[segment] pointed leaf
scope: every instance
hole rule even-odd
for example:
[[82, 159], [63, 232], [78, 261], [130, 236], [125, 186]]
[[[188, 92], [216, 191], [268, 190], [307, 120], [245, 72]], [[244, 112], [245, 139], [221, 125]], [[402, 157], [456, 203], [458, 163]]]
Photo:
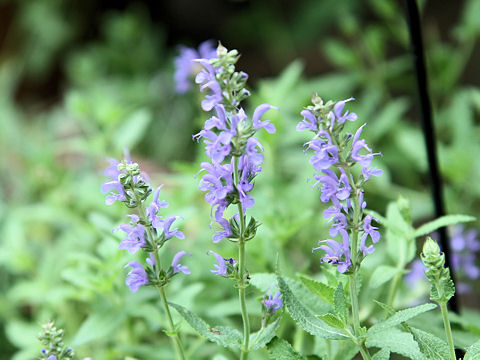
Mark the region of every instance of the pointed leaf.
[[389, 328], [384, 331], [369, 335], [366, 342], [367, 347], [377, 347], [383, 349], [387, 349], [391, 352], [393, 352], [414, 360], [425, 360], [424, 355], [420, 351], [418, 344], [414, 341], [413, 336], [409, 333], [403, 332], [395, 328]]
[[268, 347], [269, 358], [272, 360], [306, 360], [307, 358], [295, 351], [291, 345], [287, 341], [277, 337], [274, 337], [272, 341], [268, 344], [267, 349]]
[[395, 314], [396, 310], [391, 306], [387, 304], [380, 302], [376, 300], [373, 300], [376, 304], [383, 308], [387, 313], [388, 314], [387, 318], [388, 317], [392, 315]]
[[344, 285], [340, 282], [337, 287], [334, 294], [334, 310], [337, 316], [345, 323], [347, 315], [346, 312], [347, 305], [346, 301], [343, 286]]
[[262, 349], [265, 345], [271, 341], [275, 334], [281, 322], [282, 317], [280, 315], [276, 320], [259, 331], [251, 334], [250, 341], [250, 349], [255, 350]]
[[327, 325], [316, 317], [314, 314], [299, 301], [292, 292], [282, 277], [278, 276], [277, 279], [283, 298], [287, 310], [296, 323], [306, 331], [312, 335], [316, 335], [328, 339], [345, 339], [348, 337], [341, 331], [333, 328]]
[[384, 330], [398, 325], [402, 323], [427, 311], [429, 311], [437, 307], [437, 305], [430, 303], [414, 307], [399, 311], [394, 314], [385, 320], [375, 324], [368, 330], [367, 335], [369, 336], [375, 333], [384, 331]]
[[390, 358], [390, 350], [387, 348], [383, 348], [372, 356], [372, 360], [389, 360]]
[[341, 320], [334, 315], [330, 313], [323, 315], [318, 315], [317, 317], [328, 325], [338, 329], [343, 329], [346, 327], [345, 326], [342, 320]]
[[412, 327], [409, 328], [415, 340], [418, 344], [421, 352], [425, 355], [426, 359], [431, 360], [450, 360], [450, 355], [449, 348], [446, 342], [432, 334], [426, 332]]
[[464, 360], [480, 360], [480, 340], [479, 340], [466, 349], [468, 350], [467, 351], [465, 355]]
[[447, 215], [438, 218], [421, 226], [415, 230], [414, 235], [416, 237], [424, 236], [431, 233], [439, 228], [446, 226], [453, 225], [459, 223], [475, 221], [476, 219], [475, 217], [467, 215]]
[[335, 288], [310, 278], [302, 274], [301, 273], [298, 277], [305, 287], [306, 287], [315, 295], [319, 298], [328, 303], [333, 305], [333, 301], [335, 290]]
[[174, 307], [177, 311], [190, 325], [194, 329], [201, 335], [209, 340], [218, 344], [224, 347], [236, 348], [240, 348], [242, 341], [242, 336], [239, 331], [231, 328], [222, 326], [212, 327], [205, 321], [199, 317], [199, 316], [180, 305], [168, 302], [170, 306]]

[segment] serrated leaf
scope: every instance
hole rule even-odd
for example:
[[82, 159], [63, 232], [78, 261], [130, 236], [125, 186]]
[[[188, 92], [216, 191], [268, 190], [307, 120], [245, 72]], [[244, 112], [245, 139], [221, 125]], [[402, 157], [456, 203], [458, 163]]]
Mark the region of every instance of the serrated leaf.
[[414, 340], [418, 343], [420, 350], [425, 357], [430, 360], [450, 360], [450, 355], [449, 348], [446, 342], [432, 334], [426, 332], [416, 328], [410, 327], [410, 330], [413, 336]]
[[310, 278], [302, 274], [301, 273], [298, 277], [305, 287], [311, 291], [316, 296], [324, 301], [333, 305], [333, 301], [335, 290], [335, 288]]
[[375, 333], [383, 331], [387, 329], [398, 325], [427, 311], [429, 311], [437, 307], [437, 305], [430, 303], [425, 304], [414, 307], [405, 309], [397, 312], [385, 320], [378, 323], [374, 325], [368, 330], [367, 335], [369, 336]]
[[377, 288], [385, 283], [389, 281], [397, 274], [403, 270], [396, 267], [394, 267], [386, 265], [379, 265], [374, 271], [371, 277], [369, 285], [372, 288]]
[[334, 310], [336, 315], [344, 322], [346, 321], [347, 315], [346, 311], [347, 305], [345, 297], [344, 289], [343, 288], [343, 284], [340, 282], [337, 287], [334, 294]]
[[322, 315], [318, 315], [317, 317], [328, 325], [338, 329], [344, 329], [345, 327], [343, 321], [336, 317], [334, 314], [328, 313], [329, 314]]
[[390, 358], [390, 350], [387, 348], [383, 348], [372, 356], [372, 360], [389, 360]]
[[298, 300], [292, 292], [282, 277], [278, 276], [277, 279], [283, 298], [287, 310], [296, 323], [306, 331], [312, 335], [316, 335], [328, 339], [346, 339], [347, 337], [343, 332], [327, 325], [316, 317], [315, 315]]
[[179, 314], [189, 323], [191, 327], [195, 330], [202, 336], [213, 342], [224, 347], [236, 348], [240, 348], [242, 341], [242, 336], [239, 331], [231, 328], [222, 326], [212, 327], [205, 321], [197, 315], [180, 305], [169, 302], [169, 305], [176, 309]]
[[376, 300], [373, 300], [375, 303], [381, 307], [387, 312], [388, 316], [395, 314], [396, 310], [391, 306], [387, 304], [380, 302]]
[[431, 233], [439, 228], [460, 223], [467, 222], [475, 221], [476, 219], [475, 217], [467, 215], [447, 215], [438, 218], [421, 226], [414, 231], [414, 237], [418, 237], [426, 235]]
[[466, 349], [468, 350], [467, 351], [465, 355], [464, 360], [480, 360], [480, 340], [479, 340]]
[[377, 347], [383, 349], [387, 349], [391, 352], [393, 352], [414, 360], [425, 360], [417, 344], [410, 333], [403, 332], [395, 328], [389, 328], [384, 331], [375, 333], [368, 336], [366, 343], [367, 347]]
[[[350, 360], [354, 358], [359, 351], [359, 350], [358, 346], [351, 341], [344, 341], [340, 342], [336, 342], [338, 343], [338, 349], [333, 359], [336, 360]], [[330, 359], [328, 358], [326, 357], [326, 359]]]
[[270, 360], [306, 360], [307, 358], [295, 351], [291, 345], [287, 341], [277, 337], [274, 337], [272, 341], [267, 345]]
[[250, 349], [255, 350], [262, 349], [269, 342], [270, 342], [275, 335], [278, 328], [281, 322], [281, 317], [278, 317], [275, 321], [259, 331], [251, 334], [250, 341]]

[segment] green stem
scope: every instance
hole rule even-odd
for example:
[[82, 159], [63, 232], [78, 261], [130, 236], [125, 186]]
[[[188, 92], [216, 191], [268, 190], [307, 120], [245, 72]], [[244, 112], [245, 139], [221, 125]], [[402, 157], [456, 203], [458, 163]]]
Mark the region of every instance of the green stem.
[[440, 304], [443, 320], [444, 326], [447, 339], [450, 351], [450, 356], [451, 360], [456, 360], [455, 350], [454, 345], [452, 333], [450, 323], [448, 316], [448, 311], [446, 306], [446, 302], [438, 303]]
[[183, 347], [179, 336], [176, 330], [170, 311], [166, 298], [164, 287], [158, 287], [160, 294], [163, 306], [169, 322], [170, 328], [169, 336], [170, 336], [173, 342], [177, 355], [177, 359], [181, 360], [185, 360], [186, 358], [184, 354]]
[[[240, 360], [247, 360], [248, 358], [250, 334], [250, 326], [246, 302], [246, 287], [249, 285], [245, 283], [246, 267], [246, 259], [244, 234], [245, 230], [245, 222], [242, 205], [239, 201], [238, 207], [240, 222], [240, 231], [238, 244], [239, 248], [239, 282], [237, 283], [243, 324], [243, 338]], [[238, 165], [238, 157], [234, 156], [234, 182], [237, 187], [239, 182]]]
[[387, 304], [392, 307], [395, 299], [396, 293], [398, 289], [400, 282], [400, 278], [401, 280], [402, 273], [401, 273], [394, 275], [393, 281], [392, 281], [390, 286], [387, 300]]

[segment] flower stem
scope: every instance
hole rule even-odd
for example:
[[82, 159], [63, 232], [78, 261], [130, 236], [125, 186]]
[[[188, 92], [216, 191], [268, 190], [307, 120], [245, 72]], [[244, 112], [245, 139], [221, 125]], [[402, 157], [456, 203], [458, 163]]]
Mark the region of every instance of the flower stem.
[[[238, 244], [239, 248], [239, 281], [237, 285], [238, 289], [243, 325], [243, 339], [240, 359], [244, 360], [248, 359], [250, 332], [250, 326], [246, 302], [246, 287], [249, 285], [245, 282], [246, 272], [246, 259], [244, 234], [245, 230], [245, 221], [241, 202], [238, 202], [238, 207], [240, 222], [240, 231]], [[238, 165], [238, 157], [234, 156], [234, 182], [237, 187], [239, 182]]]
[[449, 347], [451, 360], [456, 360], [455, 350], [454, 345], [452, 333], [450, 323], [448, 316], [448, 311], [446, 306], [446, 302], [441, 302], [440, 305], [441, 310], [442, 314], [445, 331]]
[[166, 298], [165, 290], [163, 286], [158, 287], [160, 294], [163, 306], [169, 322], [170, 330], [168, 334], [172, 339], [177, 355], [177, 359], [181, 360], [185, 360], [186, 358], [184, 354], [183, 347], [178, 333], [175, 328], [175, 327], [170, 311]]

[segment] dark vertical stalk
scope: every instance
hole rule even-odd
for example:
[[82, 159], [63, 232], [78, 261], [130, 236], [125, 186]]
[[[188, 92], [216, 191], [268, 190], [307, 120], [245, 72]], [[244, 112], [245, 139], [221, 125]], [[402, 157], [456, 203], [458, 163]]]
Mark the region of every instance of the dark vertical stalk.
[[[416, 0], [405, 0], [410, 40], [414, 59], [418, 92], [422, 119], [422, 125], [425, 141], [429, 167], [429, 172], [431, 184], [431, 188], [435, 211], [435, 216], [438, 217], [445, 215], [444, 204], [442, 190], [442, 180], [439, 171], [436, 148], [436, 141], [435, 132], [432, 120], [432, 111], [428, 89], [428, 85], [420, 21], [419, 13]], [[452, 280], [455, 281], [453, 272], [451, 266], [451, 251], [448, 239], [448, 235], [445, 227], [439, 229], [440, 244], [445, 254], [445, 265], [450, 268]], [[451, 310], [458, 313], [458, 304], [455, 296], [450, 299], [448, 304]]]

